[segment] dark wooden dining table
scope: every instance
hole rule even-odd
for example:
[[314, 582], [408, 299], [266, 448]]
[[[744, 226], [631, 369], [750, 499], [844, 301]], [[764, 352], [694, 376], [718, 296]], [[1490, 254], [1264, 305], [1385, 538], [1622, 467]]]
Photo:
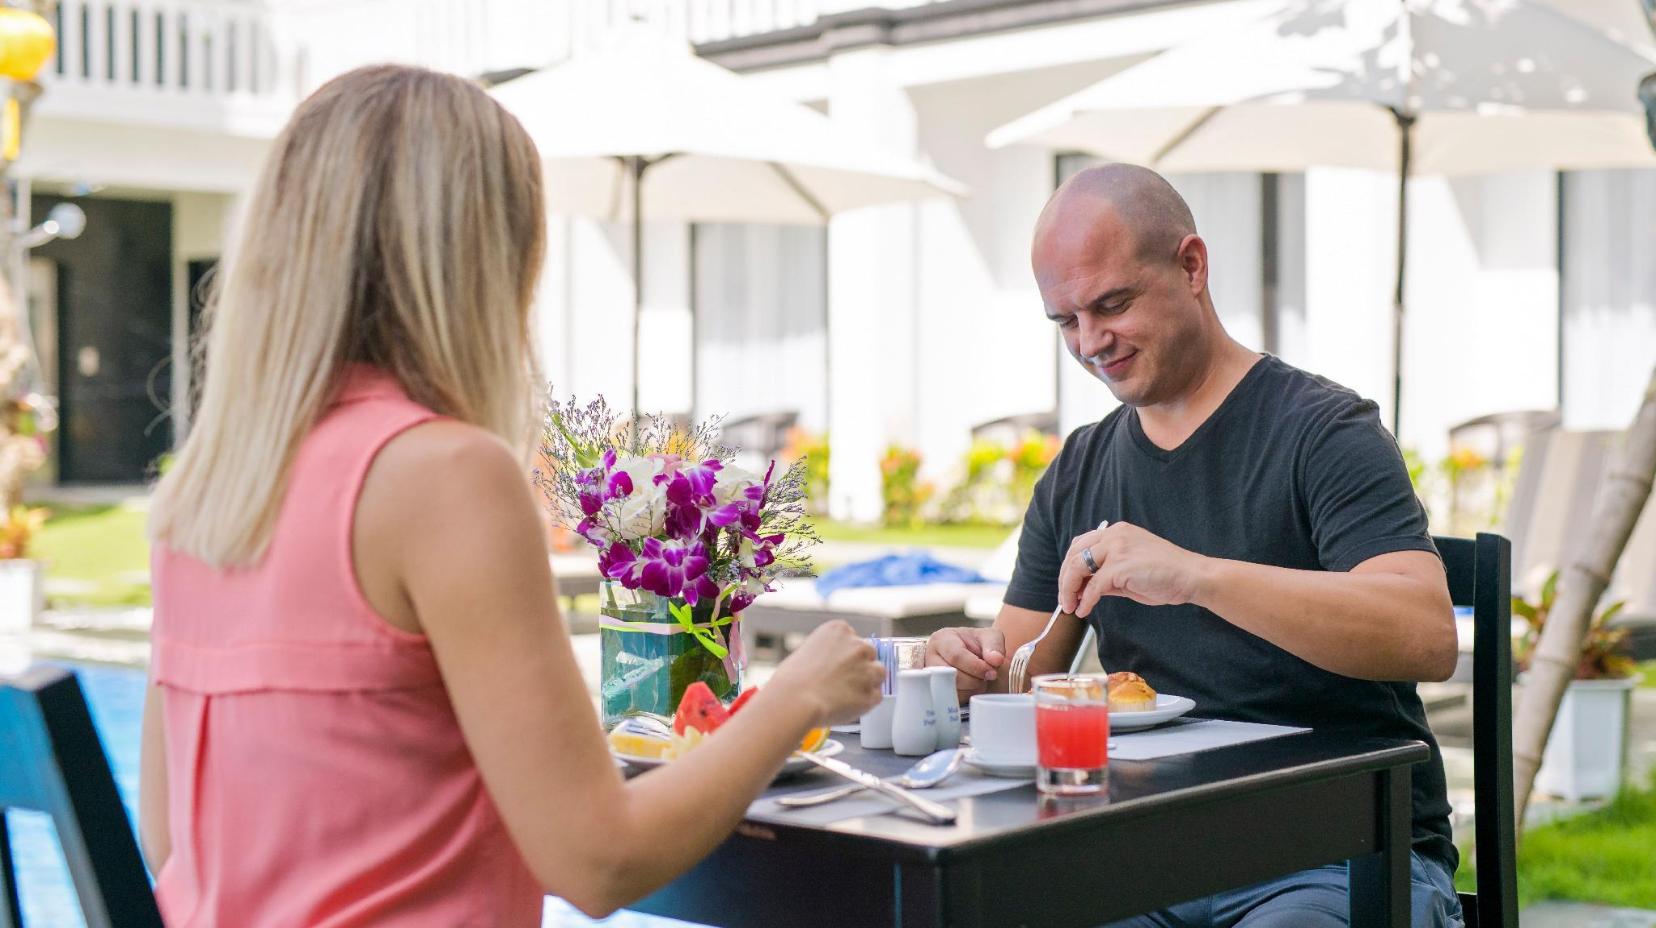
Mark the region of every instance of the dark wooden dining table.
[[[1352, 926], [1408, 926], [1411, 822], [1410, 767], [1429, 758], [1424, 743], [1309, 732], [1183, 755], [1142, 761], [1112, 760], [1107, 795], [1063, 799], [1043, 796], [1030, 784], [949, 802], [959, 810], [956, 824], [940, 827], [900, 812], [863, 816], [821, 825], [790, 823], [784, 814], [748, 819], [716, 851], [685, 875], [630, 909], [696, 923], [734, 928], [921, 926], [1073, 926], [1085, 928], [1312, 867], [1350, 861]], [[847, 746], [839, 759], [882, 776], [900, 774], [914, 759], [858, 747], [856, 735], [836, 735]], [[840, 781], [820, 772], [774, 785], [766, 796], [814, 790]]]

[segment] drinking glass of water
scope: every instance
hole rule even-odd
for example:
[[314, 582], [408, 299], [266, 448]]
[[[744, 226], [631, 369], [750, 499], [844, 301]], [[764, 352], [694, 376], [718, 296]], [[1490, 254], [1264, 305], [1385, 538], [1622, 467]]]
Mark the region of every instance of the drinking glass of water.
[[1095, 794], [1106, 791], [1109, 731], [1109, 715], [1106, 674], [1060, 674], [1037, 675], [1033, 680], [1037, 755], [1037, 788], [1042, 792], [1061, 795]]

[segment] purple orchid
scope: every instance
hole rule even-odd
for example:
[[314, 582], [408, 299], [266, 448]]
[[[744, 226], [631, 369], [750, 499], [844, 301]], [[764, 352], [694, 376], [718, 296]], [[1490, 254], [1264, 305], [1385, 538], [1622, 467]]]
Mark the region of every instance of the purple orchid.
[[595, 547], [605, 549], [617, 541], [612, 531], [593, 515], [589, 515], [578, 523], [576, 530], [579, 535]]
[[535, 482], [553, 505], [555, 516], [596, 549], [601, 575], [618, 586], [655, 593], [705, 610], [712, 603], [716, 618], [741, 613], [783, 576], [810, 571], [801, 551], [817, 539], [804, 519], [807, 482], [802, 461], [751, 473], [735, 463], [732, 450], [720, 444], [717, 421], [687, 427], [661, 418], [626, 421], [599, 400], [581, 407], [552, 398], [540, 448], [542, 466], [536, 468]]
[[579, 504], [584, 514], [589, 517], [596, 515], [607, 500], [624, 498], [632, 494], [634, 487], [631, 476], [624, 471], [618, 472], [613, 470], [617, 460], [615, 452], [611, 449], [605, 449], [600, 465], [578, 474], [576, 480], [580, 487]]
[[636, 588], [637, 583], [635, 575], [637, 564], [636, 556], [626, 544], [616, 541], [603, 551], [599, 559], [599, 568], [602, 575], [621, 582], [625, 587]]
[[708, 459], [696, 464], [685, 465], [681, 460], [673, 459], [655, 478], [656, 483], [672, 482], [676, 483], [682, 480], [692, 496], [699, 499], [711, 495], [718, 473], [723, 467], [723, 463], [717, 459]]
[[700, 542], [666, 541], [651, 537], [645, 539], [637, 559], [636, 573], [638, 586], [662, 596], [682, 596], [693, 605], [697, 600], [690, 598], [703, 592], [696, 581], [704, 575], [710, 562]]
[[[720, 521], [712, 516], [715, 512], [713, 490], [719, 472], [724, 466], [718, 459], [709, 459], [693, 465], [677, 465], [674, 470], [657, 475], [654, 479], [658, 485], [665, 484], [669, 509], [666, 529], [671, 537], [683, 540], [695, 539], [707, 531], [709, 524], [720, 527], [729, 524], [730, 519]], [[704, 544], [710, 543], [711, 539], [704, 539]]]

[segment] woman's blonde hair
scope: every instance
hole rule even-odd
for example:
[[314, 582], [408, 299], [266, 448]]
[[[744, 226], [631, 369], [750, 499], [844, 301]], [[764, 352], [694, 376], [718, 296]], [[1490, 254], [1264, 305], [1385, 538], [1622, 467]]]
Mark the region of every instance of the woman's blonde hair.
[[392, 373], [416, 403], [491, 431], [526, 454], [536, 398], [529, 312], [544, 250], [545, 222], [539, 155], [522, 126], [478, 86], [455, 76], [403, 66], [376, 66], [349, 72], [327, 83], [302, 103], [277, 139], [247, 206], [206, 315], [205, 376], [188, 439], [158, 487], [152, 507], [151, 534], [159, 542], [220, 568], [258, 561], [269, 541], [297, 449], [332, 398], [348, 365], [362, 362]]

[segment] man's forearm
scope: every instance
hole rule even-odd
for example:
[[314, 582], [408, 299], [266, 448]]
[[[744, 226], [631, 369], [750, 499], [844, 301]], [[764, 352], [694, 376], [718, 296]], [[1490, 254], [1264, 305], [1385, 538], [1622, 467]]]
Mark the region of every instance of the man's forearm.
[[1362, 679], [1397, 681], [1443, 680], [1453, 672], [1457, 648], [1454, 625], [1446, 591], [1411, 575], [1385, 572], [1339, 572], [1296, 570], [1214, 558], [1207, 560], [1193, 603], [1327, 671]]

